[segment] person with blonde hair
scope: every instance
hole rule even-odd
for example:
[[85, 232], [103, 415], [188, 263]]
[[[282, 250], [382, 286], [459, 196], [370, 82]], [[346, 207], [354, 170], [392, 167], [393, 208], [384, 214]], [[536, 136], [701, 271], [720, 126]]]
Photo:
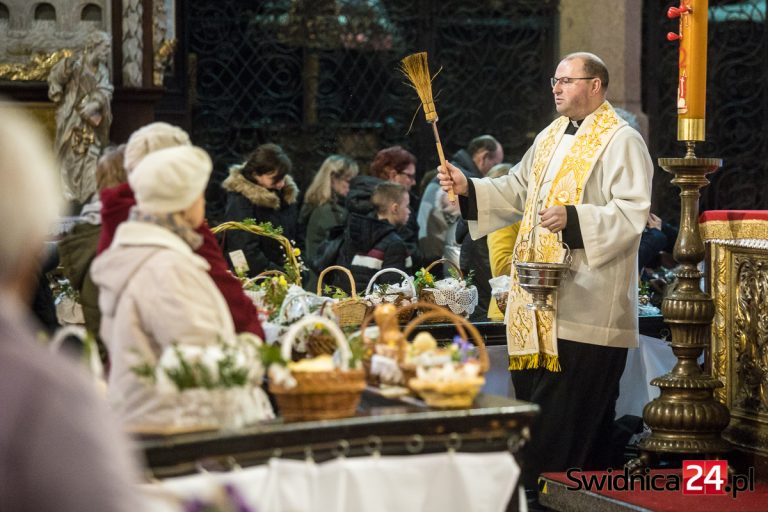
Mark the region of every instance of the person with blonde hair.
[[[195, 229], [202, 238], [202, 243], [195, 251], [209, 263], [208, 272], [228, 304], [237, 332], [251, 332], [263, 338], [263, 331], [258, 318], [258, 314], [252, 302], [244, 293], [240, 283], [229, 271], [220, 246], [207, 224], [203, 222]], [[155, 122], [140, 128], [131, 135], [125, 147], [124, 166], [128, 176], [150, 154], [166, 148], [192, 145], [188, 134], [180, 128], [163, 122]], [[98, 249], [99, 254], [109, 247], [118, 226], [128, 218], [130, 209], [137, 203], [130, 183], [123, 183], [115, 187], [102, 190], [102, 229]]]
[[[309, 260], [315, 256], [320, 245], [328, 237], [332, 230], [339, 229], [345, 225], [348, 213], [344, 203], [349, 190], [349, 182], [360, 172], [357, 163], [351, 158], [341, 155], [334, 154], [327, 157], [316, 174], [306, 193], [304, 202], [299, 215], [299, 223], [306, 226], [305, 251]], [[308, 284], [309, 289], [312, 289], [312, 281], [316, 281], [316, 275], [311, 275]]]
[[26, 304], [39, 269], [43, 243], [64, 206], [50, 144], [39, 127], [17, 110], [4, 107], [0, 120], [0, 216], [7, 220], [0, 229], [0, 402], [2, 409], [0, 416], [0, 509], [19, 511], [52, 510], [67, 512], [94, 510], [113, 512], [143, 510], [136, 492], [136, 466], [131, 457], [127, 440], [89, 379], [67, 358], [52, 353], [36, 339], [34, 322], [28, 314]]

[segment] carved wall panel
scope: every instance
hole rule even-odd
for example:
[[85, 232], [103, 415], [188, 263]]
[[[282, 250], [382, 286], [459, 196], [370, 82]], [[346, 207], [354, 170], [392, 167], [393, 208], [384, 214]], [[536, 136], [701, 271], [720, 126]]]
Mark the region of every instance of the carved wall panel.
[[[0, 0], [3, 5], [3, 19], [0, 19], [0, 65], [11, 66], [21, 66], [31, 70], [39, 69], [39, 62], [44, 61], [52, 54], [63, 49], [73, 49], [82, 47], [89, 32], [96, 30], [111, 32], [111, 0], [48, 0], [44, 3], [25, 0]], [[11, 80], [41, 80], [37, 75], [28, 71], [14, 76], [7, 74], [0, 75], [0, 79]]]
[[712, 327], [711, 358], [711, 372], [726, 385], [715, 396], [731, 410], [731, 423], [722, 436], [728, 441], [742, 448], [768, 456], [768, 242], [762, 243], [763, 248], [745, 247], [743, 240], [710, 244], [709, 261], [709, 285], [715, 304], [715, 316]]

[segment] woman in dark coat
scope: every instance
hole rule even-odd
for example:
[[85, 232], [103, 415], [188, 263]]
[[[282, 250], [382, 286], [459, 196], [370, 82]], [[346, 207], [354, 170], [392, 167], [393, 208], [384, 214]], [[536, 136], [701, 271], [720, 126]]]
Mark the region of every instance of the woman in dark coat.
[[[289, 174], [292, 168], [292, 163], [281, 147], [275, 144], [263, 144], [251, 153], [245, 163], [231, 167], [229, 175], [222, 184], [222, 188], [228, 193], [224, 217], [225, 221], [242, 221], [246, 219], [254, 219], [257, 223], [271, 222], [273, 227], [283, 227], [283, 236], [298, 243], [298, 210], [297, 201], [299, 193], [297, 185]], [[233, 251], [242, 250], [248, 264], [249, 274], [253, 276], [266, 270], [282, 270], [286, 258], [281, 245], [272, 239], [255, 235], [244, 231], [231, 230], [225, 232], [223, 246], [225, 253], [230, 256]]]

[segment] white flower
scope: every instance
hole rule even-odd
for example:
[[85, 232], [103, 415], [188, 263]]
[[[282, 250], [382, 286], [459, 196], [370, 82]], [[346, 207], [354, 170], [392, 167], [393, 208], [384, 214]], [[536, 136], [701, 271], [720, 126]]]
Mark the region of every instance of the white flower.
[[282, 386], [289, 389], [294, 387], [298, 384], [295, 379], [291, 374], [289, 370], [284, 366], [273, 363], [269, 366], [268, 373], [269, 378], [274, 384]]
[[203, 365], [213, 377], [214, 381], [218, 381], [219, 373], [219, 362], [224, 359], [225, 355], [220, 345], [206, 346], [202, 353], [200, 360]]
[[173, 346], [165, 348], [158, 362], [158, 369], [171, 370], [177, 370], [181, 367], [180, 361]]
[[186, 345], [176, 345], [184, 361], [191, 365], [193, 364], [202, 362], [204, 352], [204, 348], [200, 346], [196, 345], [184, 344]]

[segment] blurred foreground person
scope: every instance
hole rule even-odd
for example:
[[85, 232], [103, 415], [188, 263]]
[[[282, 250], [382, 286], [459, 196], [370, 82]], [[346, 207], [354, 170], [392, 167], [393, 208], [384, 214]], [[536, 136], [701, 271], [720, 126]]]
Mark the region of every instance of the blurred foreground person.
[[92, 383], [69, 360], [49, 353], [34, 337], [34, 326], [23, 304], [28, 299], [42, 255], [42, 244], [62, 205], [49, 147], [40, 130], [20, 114], [4, 108], [0, 121], [0, 216], [7, 220], [0, 229], [0, 403], [2, 407], [0, 420], [0, 511], [141, 511], [131, 484], [134, 470], [125, 439], [98, 396]]

